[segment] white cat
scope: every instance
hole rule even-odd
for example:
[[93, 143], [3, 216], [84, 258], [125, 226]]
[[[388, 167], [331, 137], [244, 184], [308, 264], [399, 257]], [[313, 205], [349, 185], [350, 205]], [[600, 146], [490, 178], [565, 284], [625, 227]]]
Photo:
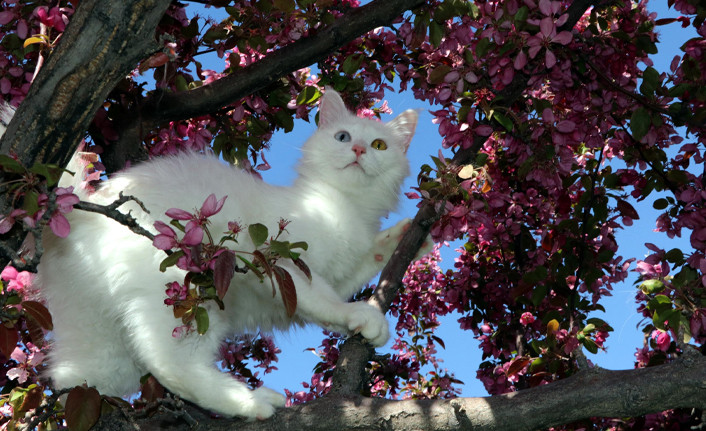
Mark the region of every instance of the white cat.
[[[87, 383], [105, 394], [122, 396], [137, 392], [140, 377], [150, 372], [170, 391], [205, 408], [226, 415], [265, 419], [284, 403], [284, 396], [264, 387], [251, 392], [244, 384], [221, 373], [215, 366], [219, 346], [224, 337], [248, 331], [271, 331], [309, 322], [343, 332], [359, 332], [375, 346], [382, 346], [389, 339], [388, 324], [382, 313], [364, 302], [345, 302], [379, 271], [393, 252], [408, 220], [380, 233], [380, 218], [396, 207], [401, 185], [409, 170], [406, 152], [417, 122], [417, 113], [409, 109], [387, 124], [359, 118], [348, 111], [338, 93], [328, 89], [321, 101], [319, 130], [303, 145], [298, 178], [292, 187], [276, 187], [219, 161], [215, 157], [189, 153], [152, 160], [115, 175], [88, 199], [101, 205], [113, 202], [120, 192], [138, 197], [151, 213], [147, 214], [133, 204], [124, 204], [121, 211], [131, 211], [141, 225], [156, 233], [152, 226], [155, 220], [170, 221], [163, 213], [173, 207], [189, 210], [198, 209], [209, 194], [228, 197], [222, 211], [211, 218], [211, 233], [226, 232], [228, 221], [266, 224], [273, 233], [281, 216], [290, 221], [287, 240], [308, 242], [309, 247], [302, 257], [312, 271], [311, 283], [295, 265], [286, 266], [295, 281], [298, 304], [294, 318], [288, 318], [279, 295], [272, 297], [272, 290], [251, 275], [236, 274], [224, 299], [225, 311], [209, 306], [210, 327], [202, 337], [194, 332], [180, 339], [172, 337], [172, 330], [181, 323], [164, 303], [166, 282], [183, 280], [185, 272], [172, 266], [163, 274], [158, 268], [165, 255], [147, 240], [105, 216], [74, 210], [69, 216], [72, 232], [65, 240], [47, 233], [37, 281], [55, 321], [49, 373], [57, 389]], [[253, 250], [247, 235], [239, 236], [239, 248]]]

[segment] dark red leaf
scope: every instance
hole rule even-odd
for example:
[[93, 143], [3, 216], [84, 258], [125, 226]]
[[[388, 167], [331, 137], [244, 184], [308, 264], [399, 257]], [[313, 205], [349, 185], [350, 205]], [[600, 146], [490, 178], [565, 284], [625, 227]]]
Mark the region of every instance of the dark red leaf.
[[430, 337], [435, 341], [444, 349], [445, 349], [445, 344], [443, 340], [440, 337], [433, 335]]
[[25, 323], [27, 327], [33, 344], [40, 348], [44, 345], [44, 333], [41, 326], [31, 315], [27, 314], [25, 317]]
[[620, 212], [622, 216], [627, 217], [631, 219], [637, 220], [640, 218], [639, 215], [632, 205], [621, 199], [617, 199], [617, 208], [619, 212]]
[[655, 25], [657, 26], [666, 25], [677, 21], [677, 18], [663, 18], [655, 21]]
[[30, 410], [35, 409], [39, 406], [43, 398], [43, 387], [39, 386], [33, 386], [25, 395], [22, 404], [19, 410], [23, 412], [26, 412]]
[[530, 358], [524, 357], [520, 357], [522, 358], [517, 358], [510, 366], [508, 369], [507, 374], [508, 377], [514, 376], [516, 374], [522, 371], [527, 364], [531, 362]]
[[216, 258], [214, 269], [214, 283], [218, 297], [222, 300], [227, 292], [230, 285], [230, 283], [235, 271], [235, 254], [230, 250], [226, 250]]
[[87, 431], [99, 420], [101, 409], [101, 396], [95, 388], [89, 388], [82, 386], [75, 386], [69, 393], [66, 401], [65, 416], [68, 428], [73, 431]]
[[293, 263], [303, 272], [310, 282], [312, 279], [311, 272], [309, 268], [304, 262], [304, 261], [298, 258], [294, 259], [292, 259]]
[[18, 331], [14, 328], [8, 328], [0, 324], [0, 351], [6, 358], [10, 358], [10, 356], [14, 350], [19, 340], [19, 335]]
[[280, 266], [273, 266], [273, 273], [277, 282], [287, 315], [291, 318], [295, 313], [297, 305], [297, 298], [295, 286], [290, 273]]
[[164, 397], [165, 392], [165, 388], [159, 383], [155, 377], [150, 375], [147, 379], [142, 385], [142, 394], [141, 398], [148, 402], [153, 402], [159, 399]]
[[53, 324], [51, 315], [47, 309], [44, 305], [36, 301], [23, 301], [21, 304], [23, 310], [36, 320], [37, 323], [43, 328], [47, 330], [53, 330]]
[[270, 264], [264, 254], [258, 250], [253, 251], [253, 263], [261, 267], [268, 276], [272, 278], [272, 268]]

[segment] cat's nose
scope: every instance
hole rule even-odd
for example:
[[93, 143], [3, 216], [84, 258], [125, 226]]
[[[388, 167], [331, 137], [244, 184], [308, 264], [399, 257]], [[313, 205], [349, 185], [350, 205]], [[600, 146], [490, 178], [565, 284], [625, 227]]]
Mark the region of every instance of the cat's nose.
[[367, 149], [363, 146], [358, 144], [354, 144], [352, 147], [352, 151], [356, 154], [356, 159], [360, 158], [361, 155], [366, 153]]

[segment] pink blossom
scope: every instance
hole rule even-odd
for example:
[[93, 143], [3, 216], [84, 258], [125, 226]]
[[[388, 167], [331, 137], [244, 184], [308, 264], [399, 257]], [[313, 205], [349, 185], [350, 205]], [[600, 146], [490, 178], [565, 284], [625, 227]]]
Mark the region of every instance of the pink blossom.
[[520, 318], [520, 322], [523, 326], [527, 326], [535, 321], [535, 317], [529, 312], [524, 312]]
[[28, 287], [30, 287], [34, 278], [35, 274], [25, 271], [18, 272], [13, 266], [6, 266], [0, 274], [0, 277], [8, 283], [6, 287], [8, 291], [13, 291], [22, 292]]
[[661, 351], [666, 352], [670, 346], [671, 342], [671, 338], [667, 332], [658, 330], [654, 330], [651, 335], [651, 337], [655, 342], [656, 348]]
[[31, 375], [35, 374], [34, 368], [41, 364], [44, 359], [44, 354], [39, 349], [29, 343], [27, 348], [31, 351], [29, 355], [19, 346], [14, 349], [11, 355], [11, 359], [17, 362], [18, 366], [7, 371], [7, 376], [9, 379], [16, 380], [21, 384], [25, 383]]

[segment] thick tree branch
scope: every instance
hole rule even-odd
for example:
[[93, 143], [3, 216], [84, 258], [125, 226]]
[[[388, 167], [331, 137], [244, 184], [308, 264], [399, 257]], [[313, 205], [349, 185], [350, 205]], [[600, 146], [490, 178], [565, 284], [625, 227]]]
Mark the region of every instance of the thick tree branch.
[[[665, 365], [633, 370], [613, 371], [598, 369], [582, 373], [551, 384], [504, 395], [479, 398], [461, 398], [449, 400], [415, 400], [397, 401], [379, 398], [329, 396], [301, 405], [277, 411], [274, 417], [266, 421], [249, 423], [238, 420], [213, 420], [199, 411], [190, 411], [192, 417], [200, 423], [191, 429], [181, 419], [162, 415], [136, 421], [141, 429], [189, 429], [203, 431], [237, 429], [247, 431], [308, 430], [433, 430], [437, 431], [468, 430], [518, 431], [540, 429], [594, 417], [633, 417], [674, 408], [693, 408], [706, 409], [706, 357], [696, 354]], [[117, 413], [102, 419], [97, 429], [110, 430], [135, 429]]]
[[378, 27], [389, 25], [396, 18], [400, 16], [406, 11], [424, 4], [425, 0], [378, 0], [352, 10], [330, 25], [312, 32], [310, 36], [301, 39], [271, 53], [254, 63], [212, 83], [187, 92], [173, 93], [162, 93], [147, 99], [141, 108], [143, 128], [148, 129], [161, 122], [190, 118], [214, 112], [272, 84], [283, 76], [324, 59], [341, 47], [358, 37]]

